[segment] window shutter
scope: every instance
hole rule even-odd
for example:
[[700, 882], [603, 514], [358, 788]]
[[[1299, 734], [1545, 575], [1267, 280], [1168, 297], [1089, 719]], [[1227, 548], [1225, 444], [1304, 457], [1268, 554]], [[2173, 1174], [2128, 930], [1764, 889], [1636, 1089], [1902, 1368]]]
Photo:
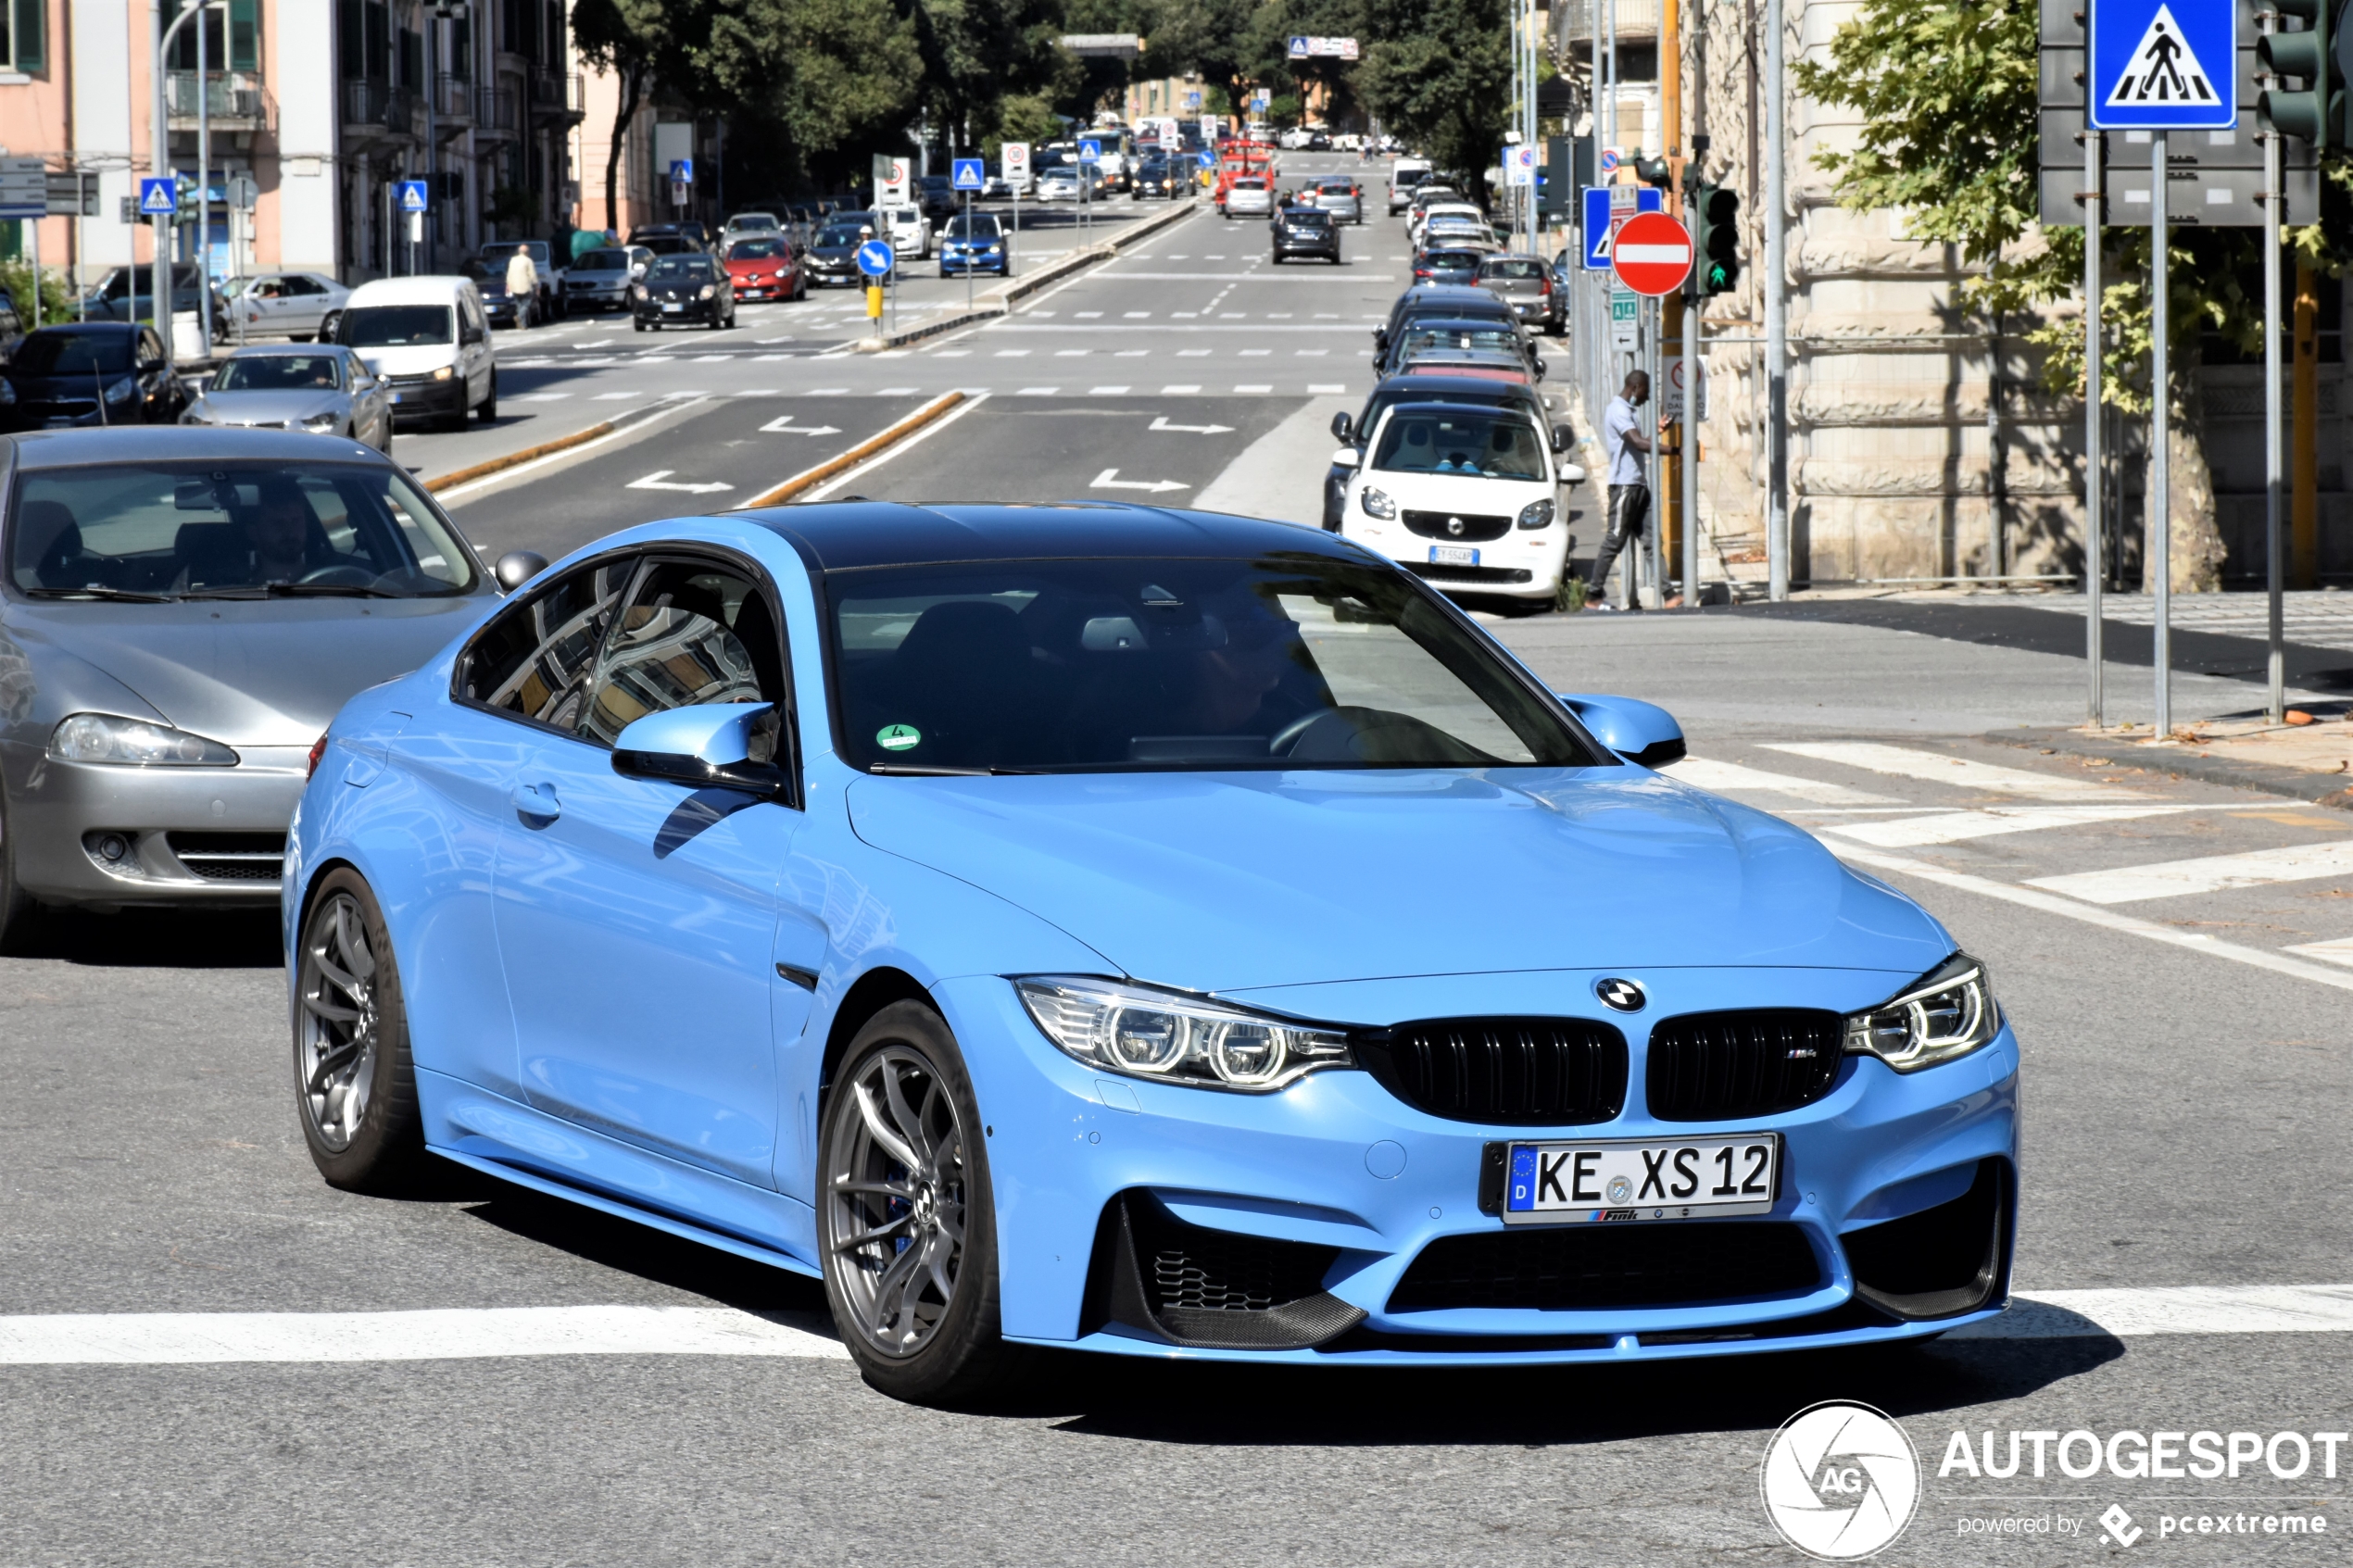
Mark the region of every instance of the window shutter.
[[46, 0], [11, 0], [14, 65], [19, 71], [31, 73], [45, 70]]
[[259, 17], [260, 0], [229, 0], [228, 16], [228, 69], [251, 72], [259, 69]]

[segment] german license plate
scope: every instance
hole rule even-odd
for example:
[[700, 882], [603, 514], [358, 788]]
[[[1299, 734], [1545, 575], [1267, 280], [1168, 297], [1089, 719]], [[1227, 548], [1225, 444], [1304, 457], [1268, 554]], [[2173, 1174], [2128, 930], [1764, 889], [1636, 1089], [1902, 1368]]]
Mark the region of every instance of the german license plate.
[[661, 308], [664, 313], [677, 313], [683, 309], [683, 305], [679, 303], [664, 303]]
[[1503, 1220], [1510, 1225], [1716, 1218], [1768, 1212], [1779, 1192], [1782, 1147], [1778, 1133], [1742, 1136], [1619, 1141], [1512, 1143], [1506, 1148]]
[[1437, 565], [1476, 566], [1479, 563], [1479, 551], [1475, 547], [1453, 546], [1430, 546], [1428, 562]]
[[388, 401], [392, 404], [400, 404], [403, 395], [397, 392], [389, 393]]

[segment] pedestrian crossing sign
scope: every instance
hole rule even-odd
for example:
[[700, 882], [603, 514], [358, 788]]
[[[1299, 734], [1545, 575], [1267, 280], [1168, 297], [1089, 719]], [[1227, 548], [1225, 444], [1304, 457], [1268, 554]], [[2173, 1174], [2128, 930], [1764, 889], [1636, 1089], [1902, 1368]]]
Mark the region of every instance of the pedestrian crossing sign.
[[2237, 121], [2236, 0], [2091, 0], [2086, 19], [2091, 69], [2087, 110], [2090, 126], [2103, 130], [2226, 129]]
[[142, 216], [170, 216], [177, 211], [176, 182], [170, 178], [141, 178], [140, 182], [139, 211]]

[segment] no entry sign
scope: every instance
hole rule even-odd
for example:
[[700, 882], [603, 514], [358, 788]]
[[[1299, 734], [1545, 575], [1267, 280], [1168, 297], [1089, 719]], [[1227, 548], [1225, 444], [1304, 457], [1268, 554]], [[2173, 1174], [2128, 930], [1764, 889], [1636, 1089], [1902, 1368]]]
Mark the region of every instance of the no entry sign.
[[1674, 292], [1690, 273], [1694, 251], [1689, 233], [1678, 220], [1663, 213], [1641, 213], [1625, 222], [1617, 231], [1612, 248], [1611, 265], [1617, 278], [1629, 288], [1644, 295], [1662, 296]]

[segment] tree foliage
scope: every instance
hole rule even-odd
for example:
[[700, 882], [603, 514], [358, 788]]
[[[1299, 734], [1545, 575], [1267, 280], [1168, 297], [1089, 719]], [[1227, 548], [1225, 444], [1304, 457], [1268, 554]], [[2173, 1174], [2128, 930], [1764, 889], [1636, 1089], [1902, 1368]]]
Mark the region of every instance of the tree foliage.
[[1457, 177], [1468, 192], [1480, 190], [1480, 178], [1497, 156], [1509, 125], [1512, 69], [1508, 7], [1500, 0], [1365, 0], [1365, 37], [1371, 39], [1354, 81], [1366, 107], [1379, 116], [1387, 129], [1421, 146], [1439, 168]]

